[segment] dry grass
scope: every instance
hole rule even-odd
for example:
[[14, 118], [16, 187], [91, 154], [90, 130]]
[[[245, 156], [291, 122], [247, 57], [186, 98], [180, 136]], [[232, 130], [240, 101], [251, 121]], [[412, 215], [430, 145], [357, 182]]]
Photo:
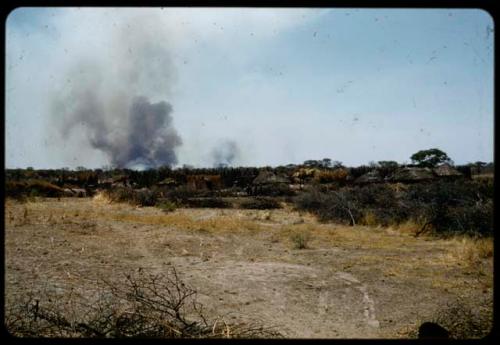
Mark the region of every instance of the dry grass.
[[[233, 259], [324, 266], [337, 270], [347, 270], [353, 274], [369, 269], [375, 283], [379, 277], [390, 277], [385, 280], [407, 289], [411, 284], [421, 291], [427, 288], [431, 293], [448, 295], [468, 291], [491, 292], [493, 277], [492, 271], [493, 239], [471, 239], [466, 237], [443, 239], [412, 236], [418, 224], [410, 222], [393, 227], [350, 226], [319, 222], [311, 215], [293, 211], [288, 208], [273, 210], [256, 210], [180, 209], [167, 213], [155, 207], [137, 207], [127, 204], [109, 203], [105, 198], [97, 197], [93, 200], [72, 198], [48, 199], [23, 203], [6, 200], [5, 219], [7, 224], [6, 245], [10, 274], [17, 278], [8, 283], [16, 287], [30, 274], [24, 268], [37, 267], [41, 279], [57, 281], [87, 279], [98, 275], [115, 274], [131, 267], [150, 267], [158, 270], [173, 256], [196, 256], [224, 261], [224, 255]], [[306, 246], [312, 250], [290, 251], [294, 244], [293, 234], [307, 234]], [[241, 250], [241, 255], [231, 254]], [[16, 226], [24, 223], [28, 226]]]
[[493, 258], [493, 238], [482, 238], [476, 239], [465, 237], [455, 237], [449, 241], [452, 249], [450, 251], [450, 256], [458, 262], [464, 263], [470, 266], [475, 266], [485, 259]]
[[297, 232], [293, 233], [290, 237], [290, 239], [293, 244], [293, 248], [296, 249], [305, 249], [309, 247], [309, 242], [311, 238], [311, 232], [309, 231], [304, 231], [300, 232]]
[[422, 225], [417, 222], [413, 220], [408, 220], [395, 226], [395, 228], [399, 231], [403, 233], [414, 235], [421, 229]]

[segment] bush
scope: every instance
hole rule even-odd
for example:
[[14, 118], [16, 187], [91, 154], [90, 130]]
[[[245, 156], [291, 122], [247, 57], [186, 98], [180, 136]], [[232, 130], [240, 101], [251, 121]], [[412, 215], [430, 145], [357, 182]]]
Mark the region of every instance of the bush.
[[31, 179], [24, 182], [12, 181], [7, 181], [5, 187], [6, 187], [5, 194], [10, 197], [17, 198], [22, 198], [28, 196], [56, 197], [60, 197], [64, 195], [63, 189], [53, 184], [43, 180]]
[[241, 203], [240, 207], [244, 209], [276, 209], [281, 208], [281, 207], [280, 203], [276, 200], [272, 198], [261, 197], [258, 197], [247, 200]]
[[134, 200], [133, 200], [136, 205], [145, 206], [155, 206], [157, 202], [158, 199], [157, 194], [150, 190], [146, 189], [140, 189], [142, 190], [135, 191], [134, 194]]
[[289, 185], [288, 185], [284, 183], [274, 183], [276, 184], [271, 184], [255, 186], [251, 187], [251, 189], [252, 193], [248, 193], [250, 194], [264, 196], [288, 196], [293, 195], [296, 193], [294, 191], [290, 189]]
[[157, 203], [158, 197], [156, 193], [148, 189], [133, 190], [133, 189], [125, 187], [118, 187], [105, 191], [104, 194], [113, 202], [120, 202], [129, 203], [134, 205], [145, 206], [153, 206]]
[[129, 188], [121, 187], [116, 187], [118, 188], [109, 189], [104, 191], [103, 194], [112, 202], [124, 202], [133, 203], [134, 199], [134, 193], [133, 189]]
[[296, 232], [290, 236], [290, 238], [294, 246], [294, 249], [304, 249], [308, 248], [308, 244], [310, 240], [311, 236], [309, 232]]
[[[137, 273], [127, 275], [123, 282], [113, 283], [102, 281], [107, 288], [99, 292], [96, 300], [78, 299], [74, 293], [69, 294], [68, 301], [62, 300], [60, 296], [52, 296], [46, 293], [37, 297], [29, 295], [5, 309], [5, 327], [12, 335], [20, 337], [74, 337], [97, 338], [219, 338], [274, 337], [281, 336], [278, 332], [262, 325], [236, 324], [228, 324], [221, 318], [210, 319], [204, 315], [202, 305], [196, 301], [196, 291], [181, 280], [174, 267], [164, 275], [148, 274], [141, 270]], [[71, 307], [80, 309], [69, 309]]]
[[327, 193], [321, 192], [317, 189], [313, 187], [302, 193], [295, 199], [295, 204], [297, 209], [310, 211], [316, 214], [321, 221], [337, 221], [343, 223], [347, 223], [354, 225], [361, 219], [362, 214], [358, 207], [357, 202], [353, 197], [352, 188], [344, 188], [338, 191], [332, 191]]
[[175, 211], [177, 207], [176, 204], [171, 201], [167, 200], [166, 200], [157, 204], [156, 206], [160, 209], [165, 212], [171, 212]]
[[493, 236], [493, 187], [491, 182], [461, 181], [437, 181], [429, 183], [418, 183], [407, 186], [406, 190], [397, 192], [387, 184], [376, 184], [363, 186], [345, 187], [338, 190], [329, 190], [319, 187], [311, 187], [297, 196], [294, 200], [295, 207], [299, 210], [309, 211], [317, 215], [321, 221], [334, 221], [353, 225], [360, 222], [369, 225], [395, 225], [409, 221], [414, 221], [421, 224], [421, 228], [416, 234], [432, 229], [435, 235], [465, 234], [475, 236]]
[[325, 170], [319, 171], [315, 174], [314, 179], [317, 183], [323, 183], [340, 182], [344, 182], [349, 174], [347, 170], [343, 168], [337, 168], [339, 169], [331, 170]]
[[404, 197], [407, 204], [411, 205], [411, 216], [416, 219], [424, 219], [426, 224], [431, 225], [436, 234], [447, 235], [458, 233], [476, 236], [493, 236], [493, 205], [492, 201], [493, 191], [492, 185], [484, 184], [473, 181], [437, 181], [432, 183], [411, 185]]
[[195, 197], [199, 195], [199, 193], [194, 189], [190, 188], [186, 186], [180, 186], [176, 188], [166, 192], [166, 197], [170, 199], [171, 200], [181, 203], [187, 200], [187, 199]]

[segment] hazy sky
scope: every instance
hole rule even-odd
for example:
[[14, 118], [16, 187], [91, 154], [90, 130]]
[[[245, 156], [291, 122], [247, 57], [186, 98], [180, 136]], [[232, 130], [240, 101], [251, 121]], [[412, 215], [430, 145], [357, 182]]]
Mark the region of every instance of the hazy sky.
[[[412, 9], [321, 9], [127, 8], [22, 8], [10, 13], [6, 25], [6, 167], [54, 168], [82, 166], [96, 168], [112, 163], [111, 152], [91, 145], [92, 130], [100, 129], [109, 140], [117, 140], [113, 148], [120, 148], [121, 130], [135, 130], [124, 125], [134, 97], [145, 97], [152, 107], [163, 101], [171, 105], [171, 126], [183, 143], [173, 147], [179, 165], [212, 166], [226, 148], [233, 148], [231, 164], [237, 166], [280, 165], [327, 157], [351, 166], [382, 160], [410, 161], [409, 157], [418, 150], [436, 147], [445, 151], [458, 164], [493, 160], [493, 21], [487, 13], [479, 10]], [[70, 121], [78, 107], [81, 127]], [[85, 108], [90, 98], [99, 112]]]

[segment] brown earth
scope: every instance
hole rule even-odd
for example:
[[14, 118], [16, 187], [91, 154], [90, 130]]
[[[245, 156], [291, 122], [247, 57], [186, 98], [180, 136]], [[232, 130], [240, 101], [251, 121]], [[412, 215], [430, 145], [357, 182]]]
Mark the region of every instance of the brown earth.
[[[287, 338], [406, 338], [419, 322], [427, 319], [447, 304], [459, 298], [473, 304], [492, 299], [493, 264], [491, 256], [478, 254], [478, 246], [465, 239], [436, 239], [428, 237], [415, 238], [411, 232], [401, 229], [361, 226], [352, 227], [318, 223], [314, 217], [286, 208], [275, 210], [203, 209], [179, 209], [168, 214], [154, 207], [139, 208], [125, 204], [111, 204], [99, 198], [62, 198], [58, 199], [42, 199], [22, 204], [7, 199], [5, 209], [5, 282], [6, 304], [29, 291], [74, 286], [83, 294], [94, 289], [97, 280], [104, 277], [109, 280], [119, 279], [129, 272], [141, 268], [159, 273], [174, 265], [184, 281], [198, 291], [198, 298], [209, 315], [223, 315], [226, 320], [252, 321], [275, 326]], [[297, 233], [310, 238], [305, 249], [296, 249], [293, 238]]]

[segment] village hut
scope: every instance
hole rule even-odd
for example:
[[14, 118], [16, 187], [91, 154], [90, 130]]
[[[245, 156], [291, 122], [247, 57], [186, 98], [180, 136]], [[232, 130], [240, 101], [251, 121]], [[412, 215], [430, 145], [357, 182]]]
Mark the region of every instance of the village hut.
[[400, 182], [407, 183], [427, 181], [431, 180], [435, 178], [435, 176], [430, 168], [409, 167], [405, 167], [397, 170], [391, 178], [387, 179], [392, 182]]
[[450, 165], [446, 163], [439, 166], [434, 169], [434, 172], [438, 177], [448, 179], [454, 179], [459, 178], [463, 176], [463, 174], [458, 171]]
[[313, 179], [316, 175], [320, 173], [320, 170], [315, 168], [300, 168], [292, 174], [292, 178], [293, 182], [298, 183], [304, 183], [305, 181]]
[[365, 184], [376, 183], [380, 183], [384, 181], [379, 171], [377, 170], [372, 170], [361, 176], [354, 181], [355, 184]]
[[222, 184], [222, 180], [220, 175], [187, 175], [187, 183], [188, 187], [193, 189], [200, 190], [208, 190], [221, 189], [223, 185]]
[[290, 190], [289, 186], [290, 182], [289, 178], [285, 176], [275, 174], [271, 171], [266, 170], [262, 170], [258, 175], [252, 182], [251, 193], [254, 194], [277, 195], [288, 194]]
[[87, 195], [87, 191], [85, 189], [81, 188], [71, 188], [71, 190], [74, 194], [74, 196], [79, 197], [86, 197]]
[[69, 188], [69, 187], [63, 189], [63, 195], [69, 197], [85, 197], [87, 196], [87, 192], [85, 189], [81, 188]]
[[157, 183], [158, 186], [169, 187], [174, 187], [178, 185], [178, 183], [175, 179], [168, 177], [163, 180]]

